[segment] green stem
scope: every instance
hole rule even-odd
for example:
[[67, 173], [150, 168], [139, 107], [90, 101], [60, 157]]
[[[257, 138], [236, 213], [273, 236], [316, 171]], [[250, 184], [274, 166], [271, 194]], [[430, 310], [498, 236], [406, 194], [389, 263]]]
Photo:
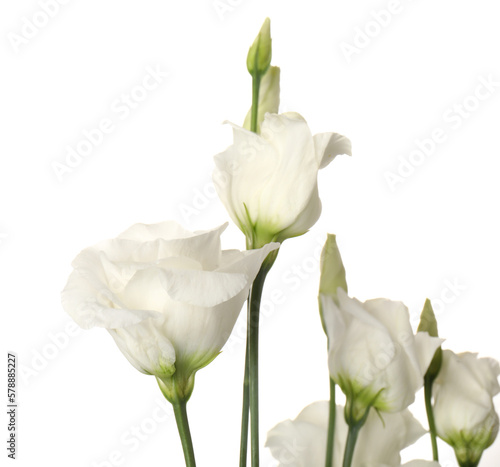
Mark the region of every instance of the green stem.
[[[247, 305], [247, 314], [248, 318], [247, 337], [245, 360], [245, 369], [243, 391], [242, 418], [240, 448], [240, 467], [247, 467], [248, 433], [250, 409], [250, 348], [251, 332], [252, 328], [251, 324], [252, 316], [251, 308], [253, 287], [249, 294]], [[252, 99], [251, 122], [251, 131], [257, 132], [258, 107], [261, 75], [257, 72], [252, 75]], [[258, 325], [260, 302], [260, 296], [257, 311], [257, 334], [256, 338], [258, 343]], [[263, 282], [259, 293], [262, 293]], [[252, 452], [255, 449], [252, 441]], [[247, 250], [252, 247], [247, 244]], [[257, 453], [257, 466], [258, 464], [258, 451]], [[254, 455], [252, 453], [252, 463]]]
[[371, 409], [371, 405], [368, 406], [360, 419], [354, 418], [355, 404], [355, 400], [347, 401], [345, 416], [349, 427], [349, 429], [345, 447], [343, 463], [343, 467], [351, 467], [354, 454], [354, 451], [359, 432], [365, 423]]
[[476, 461], [471, 461], [469, 460], [464, 462], [460, 462], [457, 458], [457, 461], [460, 467], [478, 467], [480, 459]]
[[432, 389], [433, 379], [426, 376], [424, 379], [424, 391], [425, 403], [427, 415], [429, 426], [429, 431], [431, 438], [432, 447], [433, 455], [433, 460], [438, 462], [438, 452], [436, 430], [431, 398], [432, 398]]
[[361, 426], [358, 424], [349, 426], [349, 429], [347, 438], [345, 448], [343, 463], [343, 467], [351, 467], [351, 465], [354, 453], [354, 450], [358, 436]]
[[248, 316], [249, 336], [249, 391], [250, 409], [251, 453], [252, 467], [259, 467], [259, 405], [258, 382], [258, 354], [259, 332], [260, 305], [262, 292], [266, 276], [269, 270], [263, 264], [252, 286], [250, 301], [250, 311]]
[[330, 378], [330, 391], [329, 414], [328, 431], [326, 456], [325, 467], [332, 467], [333, 465], [334, 444], [335, 428], [336, 406], [335, 388], [336, 388], [335, 382]]
[[[242, 415], [241, 430], [240, 453], [240, 467], [246, 467], [247, 461], [249, 419], [249, 411], [250, 407], [249, 398], [249, 333], [250, 327], [247, 328], [247, 338], [245, 358], [245, 369], [243, 391], [243, 400]], [[250, 313], [250, 294], [247, 303], [247, 317]]]
[[186, 407], [187, 402], [183, 400], [172, 404], [183, 449], [186, 465], [186, 467], [196, 467], [193, 445], [190, 431], [189, 426]]
[[251, 123], [251, 131], [257, 133], [257, 125], [258, 111], [259, 95], [261, 76], [257, 71], [252, 76], [252, 100]]

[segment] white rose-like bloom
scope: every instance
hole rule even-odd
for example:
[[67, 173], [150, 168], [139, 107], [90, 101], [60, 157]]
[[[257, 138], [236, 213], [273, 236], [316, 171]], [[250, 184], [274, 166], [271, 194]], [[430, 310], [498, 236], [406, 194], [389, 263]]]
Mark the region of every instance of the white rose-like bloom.
[[281, 242], [288, 238], [304, 234], [315, 224], [321, 212], [321, 203], [318, 193], [317, 177], [319, 169], [324, 168], [339, 154], [351, 154], [351, 142], [345, 137], [335, 133], [321, 133], [313, 136], [305, 120], [298, 113], [289, 113], [280, 114], [266, 114], [261, 127], [261, 133], [257, 134], [233, 124], [234, 143], [223, 152], [215, 156], [216, 167], [213, 178], [217, 193], [233, 220], [246, 236], [248, 247], [256, 248], [273, 241]]
[[252, 283], [268, 253], [277, 248], [279, 244], [271, 244], [262, 249], [242, 252], [235, 250], [221, 251], [220, 236], [227, 224], [209, 231], [189, 232], [174, 221], [150, 225], [137, 223], [114, 239], [101, 242], [82, 251], [72, 262], [73, 270], [62, 293], [62, 306], [82, 328], [102, 327], [109, 331], [121, 351], [134, 367], [143, 373], [153, 375], [168, 385], [169, 378], [174, 374], [177, 392], [184, 390], [189, 398], [195, 372], [212, 361], [218, 354], [230, 335]]
[[354, 419], [360, 420], [367, 407], [372, 406], [384, 412], [398, 412], [409, 406], [414, 401], [416, 392], [423, 384], [423, 378], [436, 350], [443, 340], [431, 337], [425, 332], [414, 334], [411, 327], [408, 310], [403, 303], [380, 298], [367, 301], [363, 303], [353, 298], [349, 298], [344, 290], [338, 287], [338, 306], [330, 295], [320, 294], [321, 304], [329, 342], [329, 368], [332, 379], [340, 386], [347, 397], [354, 405]]
[[[325, 467], [329, 409], [329, 403], [325, 400], [308, 405], [295, 419], [282, 422], [269, 431], [266, 444], [275, 459], [279, 461], [279, 467]], [[401, 412], [390, 414], [382, 414], [383, 422], [373, 409], [369, 414], [365, 424], [361, 429], [354, 452], [352, 467], [399, 467], [401, 463], [400, 451], [413, 443], [425, 433], [424, 429], [407, 409]], [[335, 427], [334, 454], [333, 467], [341, 467], [348, 428], [343, 416], [343, 407], [337, 405], [337, 413]]]
[[500, 369], [498, 362], [490, 358], [477, 358], [477, 354], [469, 353], [456, 354], [449, 350], [444, 350], [441, 370], [433, 385], [434, 412], [437, 434], [445, 441], [454, 447], [458, 460], [469, 465], [474, 465], [479, 461], [483, 451], [493, 443], [498, 433], [499, 419], [493, 404], [493, 397], [500, 392], [498, 380]]

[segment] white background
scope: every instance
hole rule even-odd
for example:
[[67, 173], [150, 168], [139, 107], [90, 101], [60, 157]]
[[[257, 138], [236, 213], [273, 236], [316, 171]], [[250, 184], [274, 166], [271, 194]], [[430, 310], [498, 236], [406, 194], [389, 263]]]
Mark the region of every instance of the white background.
[[[173, 418], [153, 378], [142, 375], [131, 367], [104, 330], [74, 331], [59, 302], [73, 257], [84, 247], [116, 235], [133, 223], [176, 219], [191, 229], [210, 228], [229, 219], [211, 186], [212, 156], [228, 147], [232, 138], [224, 119], [241, 124], [250, 104], [251, 81], [245, 67], [246, 53], [266, 15], [272, 18], [273, 63], [282, 68], [282, 110], [300, 111], [314, 132], [335, 131], [347, 135], [353, 142], [354, 157], [340, 157], [319, 175], [324, 214], [309, 234], [285, 242], [265, 289], [261, 339], [261, 436], [279, 421], [295, 417], [305, 405], [328, 396], [325, 343], [317, 312], [318, 254], [327, 232], [336, 233], [347, 271], [350, 293], [362, 300], [382, 296], [406, 302], [414, 325], [426, 297], [433, 298], [446, 348], [500, 358], [498, 289], [500, 265], [498, 208], [500, 85], [473, 97], [481, 79], [500, 82], [498, 10], [496, 1], [402, 0], [386, 26], [377, 26], [372, 15], [395, 4], [386, 1], [281, 1], [231, 0], [184, 2], [109, 0], [69, 0], [42, 26], [28, 27], [26, 21], [45, 22], [40, 3], [34, 0], [2, 1], [0, 17], [2, 71], [1, 75], [0, 278], [2, 286], [2, 348], [19, 354], [18, 466], [182, 466], [182, 453]], [[224, 353], [198, 375], [194, 393], [188, 407], [199, 466], [236, 466], [238, 456], [244, 325], [240, 322]], [[104, 119], [112, 120], [113, 130], [59, 181], [51, 164], [65, 161], [68, 145], [75, 148]], [[429, 138], [440, 129], [446, 138], [412, 167], [407, 164], [418, 140]], [[141, 84], [150, 67], [170, 71], [159, 87], [143, 94], [134, 87]], [[232, 224], [223, 237], [225, 248], [244, 247], [244, 238]], [[430, 444], [427, 436], [404, 457], [430, 458]], [[115, 101], [132, 92], [143, 100], [127, 113]], [[498, 466], [499, 440], [484, 454], [484, 466]], [[392, 189], [386, 176], [399, 170], [405, 175]], [[451, 451], [442, 444], [443, 467], [453, 465]], [[353, 45], [356, 35], [357, 53], [343, 53], [341, 43]], [[263, 467], [275, 465], [266, 449], [262, 450]], [[281, 291], [283, 299], [274, 304], [270, 299], [273, 290]], [[455, 106], [465, 104], [469, 110], [459, 118]], [[415, 411], [423, 415], [423, 397], [420, 393]]]

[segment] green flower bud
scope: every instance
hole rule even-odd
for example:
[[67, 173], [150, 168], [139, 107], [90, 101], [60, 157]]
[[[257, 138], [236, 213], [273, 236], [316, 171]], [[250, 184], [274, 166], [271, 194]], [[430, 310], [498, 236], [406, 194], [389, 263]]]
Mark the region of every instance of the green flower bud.
[[[430, 300], [426, 299], [423, 310], [421, 314], [420, 322], [418, 327], [417, 332], [427, 332], [432, 337], [439, 337], [438, 332], [437, 321]], [[439, 373], [442, 363], [442, 350], [440, 346], [436, 351], [429, 367], [426, 373], [425, 378], [433, 382]]]
[[272, 54], [272, 42], [270, 30], [270, 19], [266, 18], [260, 31], [250, 49], [247, 58], [247, 68], [250, 74], [263, 76], [270, 66]]
[[319, 291], [321, 294], [330, 295], [336, 300], [338, 287], [340, 287], [347, 292], [347, 284], [345, 274], [345, 270], [336, 240], [336, 236], [333, 234], [328, 234], [327, 239], [321, 254], [320, 267], [321, 274]]

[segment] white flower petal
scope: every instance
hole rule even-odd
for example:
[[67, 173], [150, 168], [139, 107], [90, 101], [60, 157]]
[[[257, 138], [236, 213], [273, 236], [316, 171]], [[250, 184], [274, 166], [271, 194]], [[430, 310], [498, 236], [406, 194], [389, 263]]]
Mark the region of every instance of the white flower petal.
[[392, 466], [398, 466], [401, 462], [400, 451], [412, 444], [425, 434], [426, 430], [422, 426], [407, 409], [393, 414], [382, 414], [379, 416], [372, 408], [366, 423], [360, 433], [353, 460], [353, 465], [357, 466], [374, 464], [386, 464]]
[[128, 326], [139, 323], [147, 318], [159, 316], [154, 310], [141, 309], [129, 309], [122, 305], [118, 297], [109, 289], [103, 285], [98, 289], [90, 283], [87, 276], [82, 273], [82, 271], [76, 270], [70, 274], [67, 283], [62, 293], [61, 298], [63, 307], [79, 326], [86, 330], [94, 327], [115, 328]]
[[222, 272], [243, 272], [247, 275], [251, 283], [254, 280], [260, 268], [262, 263], [269, 253], [279, 248], [280, 244], [276, 242], [272, 242], [263, 246], [262, 248], [244, 251], [240, 252], [239, 257], [234, 254], [226, 255], [217, 271]]
[[168, 294], [173, 300], [200, 307], [213, 307], [230, 299], [236, 295], [247, 286], [248, 280], [246, 274], [224, 273], [213, 271], [179, 270], [164, 270], [162, 277], [162, 284]]
[[150, 224], [138, 223], [133, 225], [117, 236], [117, 238], [132, 240], [137, 241], [142, 243], [156, 240], [156, 239], [161, 238], [165, 240], [185, 238], [193, 237], [193, 232], [186, 229], [178, 223], [174, 221], [166, 221], [155, 224]]
[[321, 209], [317, 186], [317, 174], [321, 163], [327, 164], [327, 160], [341, 151], [346, 151], [349, 145], [347, 138], [332, 134], [324, 134], [313, 137], [304, 119], [298, 114], [289, 112], [280, 115], [267, 113], [261, 127], [260, 136], [233, 124], [234, 143], [225, 151], [215, 156], [216, 168], [213, 175], [214, 183], [218, 194], [233, 220], [248, 238], [258, 238], [257, 244], [261, 245], [275, 239], [282, 241], [287, 238], [305, 233], [318, 219]]
[[184, 303], [201, 307], [212, 307], [229, 300], [244, 290], [248, 291], [260, 268], [263, 261], [270, 251], [279, 248], [279, 243], [266, 244], [262, 249], [252, 250], [242, 253], [238, 261], [223, 266], [215, 271], [177, 270], [163, 270], [162, 284], [171, 298]]
[[73, 261], [74, 269], [62, 294], [63, 307], [83, 328], [104, 327], [112, 334], [118, 346], [130, 362], [140, 371], [153, 374], [160, 378], [167, 378], [175, 372], [177, 378], [192, 381], [194, 373], [215, 358], [227, 341], [254, 279], [268, 253], [280, 245], [270, 244], [261, 249], [244, 252], [230, 251], [222, 253], [220, 246], [220, 235], [227, 224], [209, 231], [189, 232], [174, 223], [167, 222], [150, 226], [137, 224], [116, 238], [83, 250]]
[[141, 372], [148, 374], [153, 374], [159, 376], [171, 376], [175, 371], [176, 354], [172, 344], [161, 332], [161, 328], [156, 321], [151, 318], [142, 322], [140, 325], [108, 330], [114, 339], [119, 348], [132, 365]]
[[477, 358], [476, 354], [468, 353], [456, 354], [449, 350], [444, 350], [441, 369], [434, 383], [433, 389], [434, 403], [434, 413], [438, 435], [449, 443], [453, 445], [462, 443], [462, 437], [466, 437], [471, 440], [476, 439], [480, 445], [476, 446], [479, 452], [487, 447], [487, 436], [490, 432], [495, 437], [495, 432], [498, 428], [498, 419], [493, 402], [493, 397], [498, 391], [498, 378], [499, 374], [498, 365], [487, 358]]
[[418, 332], [415, 336], [415, 342], [419, 364], [422, 376], [426, 373], [429, 366], [433, 358], [436, 351], [445, 340], [436, 337], [432, 337], [426, 332]]
[[[435, 350], [440, 344], [442, 340], [419, 336], [415, 337], [411, 329], [408, 310], [402, 303], [384, 299], [375, 299], [362, 303], [355, 299], [349, 298], [344, 290], [339, 287], [337, 296], [338, 306], [332, 301], [320, 296], [323, 316], [329, 340], [329, 367], [331, 376], [349, 397], [357, 397], [360, 404], [372, 404], [383, 412], [397, 412], [402, 410], [414, 401], [416, 392], [423, 384], [423, 376]], [[377, 394], [376, 402], [372, 401]]]
[[351, 141], [345, 136], [335, 133], [320, 133], [313, 136], [316, 155], [320, 170], [325, 167], [338, 155], [346, 154], [347, 155], [352, 156], [352, 148]]
[[313, 189], [309, 200], [303, 210], [291, 225], [279, 233], [277, 240], [279, 241], [283, 241], [288, 238], [299, 236], [305, 233], [314, 225], [321, 215], [322, 205], [319, 196], [317, 182]]
[[[136, 262], [151, 262], [172, 256], [192, 258], [201, 263], [204, 269], [210, 270], [216, 268], [220, 260], [220, 236], [227, 227], [226, 223], [212, 230], [193, 232], [189, 232], [174, 222], [166, 222], [152, 225], [136, 224], [115, 239], [97, 245], [98, 249], [105, 251], [112, 262], [123, 262], [129, 260]], [[145, 240], [140, 240], [141, 233], [145, 235]], [[168, 230], [172, 226], [172, 233]]]
[[[266, 447], [270, 448], [273, 457], [279, 461], [279, 466], [283, 467], [291, 465], [299, 467], [324, 467], [326, 448], [329, 407], [329, 402], [321, 401], [309, 405], [293, 420], [287, 420], [277, 425], [268, 433]], [[400, 452], [421, 437], [426, 432], [421, 425], [408, 410], [394, 414], [383, 414], [383, 421], [375, 411], [371, 410], [366, 422], [360, 432], [355, 451], [352, 466], [356, 467], [388, 465], [392, 467], [399, 466], [401, 461]], [[343, 416], [343, 407], [337, 406], [334, 447], [334, 466], [341, 466], [348, 429]]]

